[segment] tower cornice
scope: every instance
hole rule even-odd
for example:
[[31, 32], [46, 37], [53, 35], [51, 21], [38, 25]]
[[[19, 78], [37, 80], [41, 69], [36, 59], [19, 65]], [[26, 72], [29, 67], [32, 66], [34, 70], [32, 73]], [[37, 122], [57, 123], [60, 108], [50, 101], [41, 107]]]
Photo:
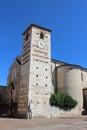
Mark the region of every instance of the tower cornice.
[[45, 28], [41, 26], [39, 26], [35, 24], [31, 24], [23, 33], [23, 36], [30, 28], [35, 27], [42, 29], [47, 31], [52, 32], [50, 29]]

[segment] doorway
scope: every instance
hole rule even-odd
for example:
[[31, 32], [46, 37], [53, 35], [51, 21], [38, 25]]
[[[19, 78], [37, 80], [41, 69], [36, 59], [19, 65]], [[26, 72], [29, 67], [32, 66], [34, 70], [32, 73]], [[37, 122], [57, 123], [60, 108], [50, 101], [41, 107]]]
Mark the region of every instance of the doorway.
[[83, 89], [83, 107], [84, 111], [82, 113], [83, 115], [87, 115], [87, 88], [85, 89]]

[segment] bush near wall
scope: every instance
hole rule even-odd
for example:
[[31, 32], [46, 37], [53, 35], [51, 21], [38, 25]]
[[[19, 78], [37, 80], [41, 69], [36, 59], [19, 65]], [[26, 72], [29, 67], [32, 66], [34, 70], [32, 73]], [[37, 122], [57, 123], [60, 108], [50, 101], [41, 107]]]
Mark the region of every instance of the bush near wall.
[[61, 109], [66, 110], [70, 110], [76, 107], [77, 105], [78, 104], [76, 100], [75, 100], [70, 96], [66, 93], [63, 93], [59, 94], [52, 94], [50, 98], [50, 105], [52, 106], [59, 107]]

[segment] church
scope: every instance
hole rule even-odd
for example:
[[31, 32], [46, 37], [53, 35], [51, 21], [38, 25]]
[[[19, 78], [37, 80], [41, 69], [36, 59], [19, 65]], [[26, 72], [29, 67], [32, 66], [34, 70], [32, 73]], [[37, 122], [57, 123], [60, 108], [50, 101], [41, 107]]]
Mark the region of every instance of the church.
[[[9, 71], [8, 79], [7, 80], [8, 84], [7, 85], [9, 93], [9, 101], [14, 100], [12, 101], [17, 103], [17, 108], [15, 112], [20, 117], [29, 118], [28, 114], [29, 112], [28, 107], [31, 102], [32, 104], [32, 117], [48, 117], [46, 118], [54, 117], [58, 117], [60, 111], [55, 108], [53, 110], [50, 105], [49, 100], [51, 96], [52, 93], [67, 93], [71, 96], [76, 100], [78, 101], [77, 109], [72, 111], [72, 114], [81, 115], [83, 111], [87, 109], [87, 69], [84, 68], [78, 65], [71, 64], [56, 60], [52, 59], [51, 58], [51, 30], [34, 24], [31, 24], [23, 33], [23, 39], [22, 56], [17, 56], [10, 68]], [[14, 84], [14, 88], [13, 93], [10, 94], [11, 84], [12, 81]]]

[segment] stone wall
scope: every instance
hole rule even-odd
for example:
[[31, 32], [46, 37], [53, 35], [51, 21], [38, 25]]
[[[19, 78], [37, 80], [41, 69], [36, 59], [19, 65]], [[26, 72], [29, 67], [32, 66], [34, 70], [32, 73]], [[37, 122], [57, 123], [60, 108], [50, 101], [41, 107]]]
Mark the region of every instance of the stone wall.
[[51, 107], [50, 114], [51, 112], [51, 117], [71, 117], [80, 116], [81, 115], [81, 111], [79, 111], [78, 107], [74, 108], [74, 109], [67, 111], [62, 110], [56, 107]]
[[20, 85], [20, 70], [21, 70], [20, 66], [18, 66], [15, 60], [11, 67], [9, 71], [9, 73], [7, 81], [7, 89], [9, 96], [9, 102], [11, 99], [11, 91], [12, 87], [11, 84], [13, 81], [14, 87], [14, 94], [15, 92], [14, 96], [14, 100], [13, 98], [14, 102], [18, 102], [19, 89]]
[[21, 68], [21, 78], [20, 83], [19, 94], [18, 107], [18, 116], [25, 118], [27, 118], [27, 114], [28, 102], [28, 91], [29, 87], [28, 89], [29, 79], [29, 62], [28, 62], [23, 66]]
[[67, 63], [59, 61], [52, 59], [51, 60], [51, 93], [53, 93], [58, 92], [57, 85], [58, 87], [57, 80], [57, 67], [63, 65], [67, 64]]
[[[8, 98], [7, 103], [11, 104], [11, 99], [13, 99], [13, 104], [14, 102], [15, 106], [13, 110], [13, 115], [16, 115], [17, 114], [17, 110], [19, 95], [20, 82], [20, 78], [21, 64], [21, 60], [20, 62], [21, 58], [19, 55], [17, 58], [16, 56], [16, 58], [11, 66], [9, 70], [9, 73], [7, 81], [7, 88]], [[13, 89], [12, 87], [12, 82], [14, 87]], [[9, 109], [9, 115], [10, 113], [10, 107]]]
[[30, 45], [31, 41], [31, 31], [30, 29], [26, 31], [23, 36], [23, 46], [22, 51], [23, 49], [22, 53], [21, 64], [21, 72], [20, 81], [19, 96], [18, 111], [18, 116], [25, 118], [27, 118], [28, 106], [28, 97], [29, 85], [29, 81], [30, 73], [29, 75], [30, 71], [30, 60], [31, 46], [30, 48], [31, 44]]
[[86, 92], [85, 90], [83, 94], [83, 89], [87, 88], [87, 82], [86, 80], [87, 74], [86, 70], [85, 70], [81, 67], [74, 65], [64, 65], [66, 66], [61, 66], [57, 68], [57, 78], [58, 92], [61, 93], [67, 93], [71, 96], [77, 101], [78, 101], [78, 108], [80, 112], [81, 110], [80, 114], [83, 110], [83, 105], [84, 101], [87, 102], [85, 101], [87, 100], [83, 100], [83, 95], [85, 98], [86, 99], [87, 95], [86, 97]]
[[[32, 33], [31, 50], [30, 66], [30, 70], [29, 85], [28, 101], [28, 105], [32, 100], [34, 106], [33, 110], [31, 111], [33, 111], [33, 115], [31, 116], [36, 117], [48, 117], [50, 116], [49, 111], [50, 108], [49, 103], [49, 99], [51, 92], [51, 71], [50, 67], [51, 69], [50, 54], [50, 32], [47, 30], [34, 26], [32, 28]], [[39, 45], [39, 44], [42, 40], [44, 44], [45, 44], [43, 49]], [[42, 31], [44, 35], [44, 39], [42, 39], [40, 38], [40, 34]]]

